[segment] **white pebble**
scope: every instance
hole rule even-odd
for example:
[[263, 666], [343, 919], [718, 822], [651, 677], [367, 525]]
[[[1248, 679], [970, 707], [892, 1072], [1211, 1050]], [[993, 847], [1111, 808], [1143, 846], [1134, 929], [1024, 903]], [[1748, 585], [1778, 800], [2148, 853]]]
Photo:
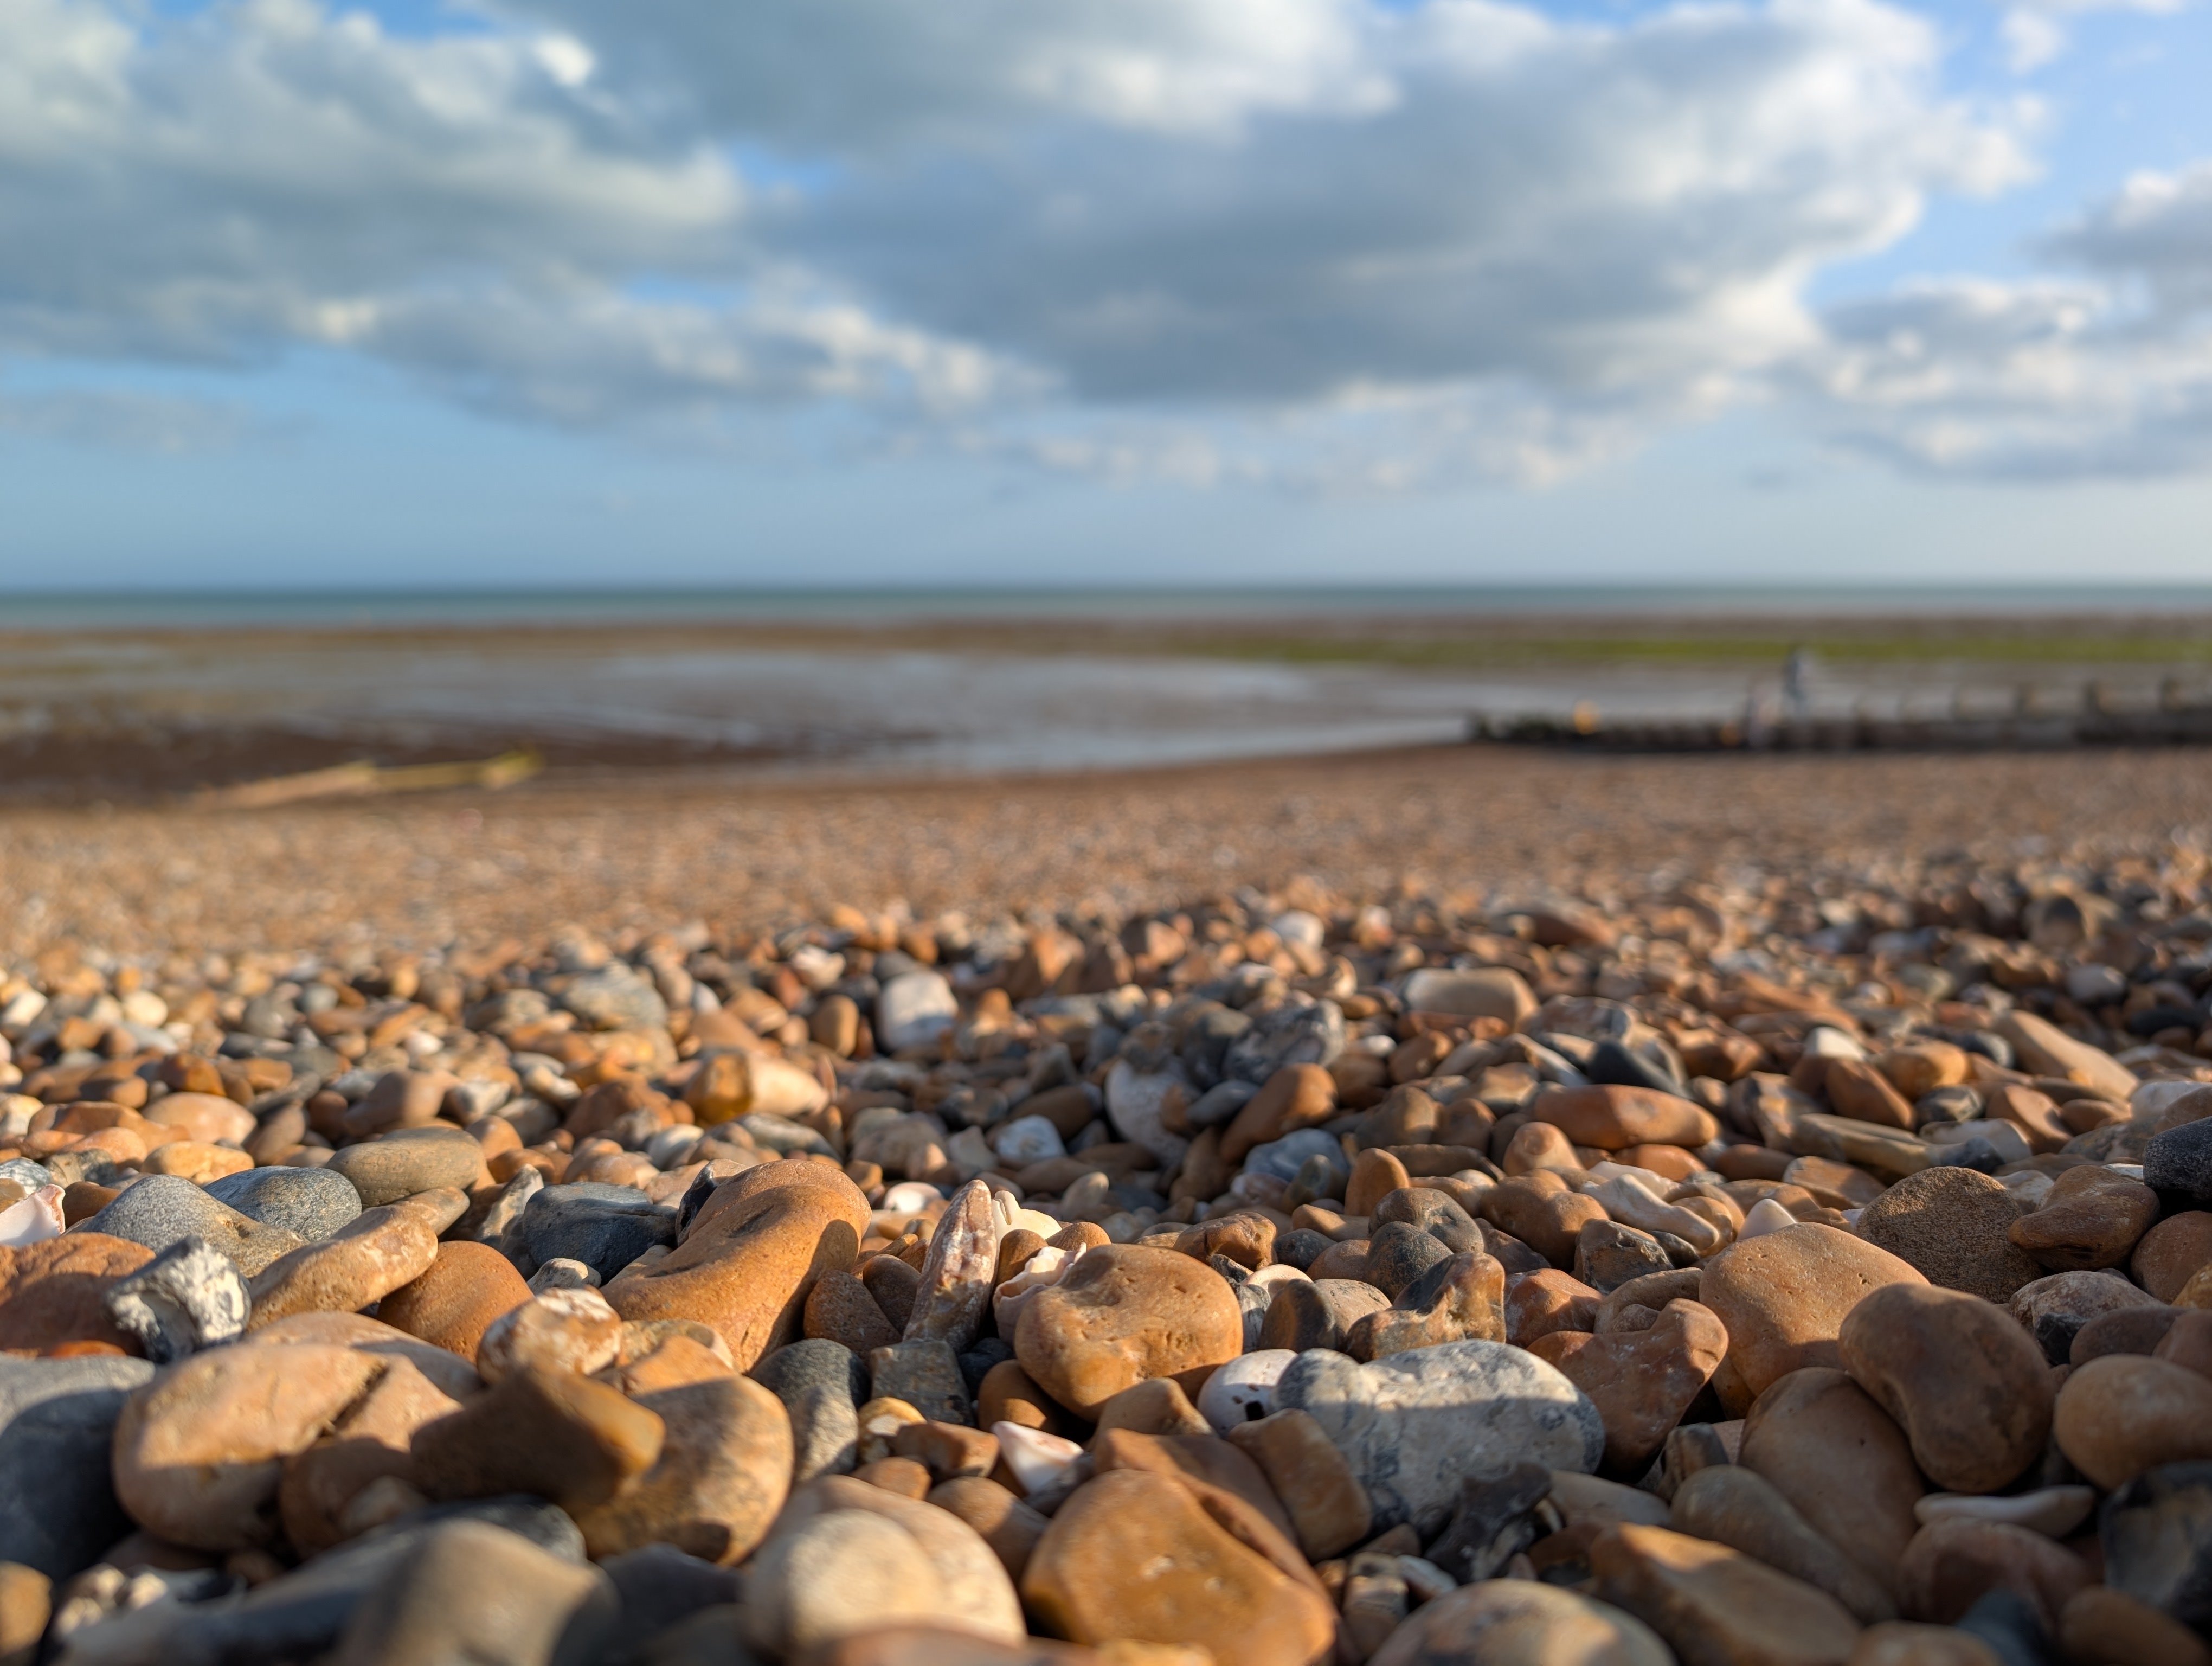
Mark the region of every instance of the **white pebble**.
[[1036, 1494], [1054, 1484], [1084, 1450], [1076, 1442], [1030, 1427], [1005, 1420], [994, 1424], [992, 1432], [999, 1439], [1001, 1455], [1026, 1493]]
[[1743, 1225], [1737, 1235], [1739, 1242], [1793, 1228], [1798, 1223], [1787, 1209], [1771, 1198], [1759, 1200], [1746, 1214]]
[[1202, 1389], [1195, 1408], [1214, 1429], [1222, 1432], [1273, 1413], [1273, 1390], [1286, 1370], [1298, 1357], [1291, 1349], [1269, 1349], [1247, 1353], [1224, 1363], [1212, 1374]]

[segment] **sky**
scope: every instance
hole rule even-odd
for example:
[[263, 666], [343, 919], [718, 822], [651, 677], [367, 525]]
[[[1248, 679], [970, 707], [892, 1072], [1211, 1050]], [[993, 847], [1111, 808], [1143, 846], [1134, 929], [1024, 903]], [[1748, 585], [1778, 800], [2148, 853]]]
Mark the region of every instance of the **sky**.
[[303, 0], [0, 0], [0, 589], [692, 585], [1638, 583], [2123, 583], [2212, 578], [2212, 9], [2186, 0], [411, 0], [351, 9]]

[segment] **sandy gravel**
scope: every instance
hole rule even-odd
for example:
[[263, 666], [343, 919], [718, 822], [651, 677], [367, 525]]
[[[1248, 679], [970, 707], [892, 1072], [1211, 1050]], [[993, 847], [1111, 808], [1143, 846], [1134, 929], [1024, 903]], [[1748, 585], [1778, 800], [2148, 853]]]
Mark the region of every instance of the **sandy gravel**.
[[1996, 757], [1613, 757], [1469, 747], [1133, 774], [896, 785], [751, 785], [681, 777], [541, 784], [510, 791], [229, 812], [176, 808], [14, 811], [0, 815], [0, 953], [18, 958], [64, 939], [136, 959], [177, 950], [325, 949], [353, 941], [414, 949], [511, 936], [536, 941], [558, 923], [608, 931], [689, 922], [756, 929], [843, 902], [874, 909], [901, 899], [921, 915], [955, 907], [981, 916], [1090, 905], [1115, 912], [1306, 873], [1346, 894], [1379, 894], [1404, 882], [1449, 896], [1558, 889], [1595, 897], [1750, 869], [1796, 873], [1972, 854], [1994, 861], [2062, 860], [2071, 851], [2145, 851], [2212, 838], [2212, 755], [2186, 751]]

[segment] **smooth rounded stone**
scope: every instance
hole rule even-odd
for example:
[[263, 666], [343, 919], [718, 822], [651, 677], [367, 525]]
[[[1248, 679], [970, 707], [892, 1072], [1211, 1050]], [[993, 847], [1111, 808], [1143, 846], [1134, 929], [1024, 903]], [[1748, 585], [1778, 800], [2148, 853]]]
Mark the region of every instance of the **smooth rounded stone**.
[[1011, 1579], [1018, 1583], [1035, 1547], [1048, 1524], [1048, 1518], [996, 1481], [975, 1477], [958, 1477], [933, 1486], [925, 1501], [950, 1513], [976, 1532], [994, 1553]]
[[1339, 1140], [1322, 1129], [1311, 1128], [1295, 1131], [1273, 1141], [1254, 1146], [1243, 1161], [1243, 1172], [1269, 1176], [1287, 1182], [1296, 1179], [1304, 1165], [1316, 1156], [1328, 1162], [1338, 1173], [1346, 1172]]
[[1562, 1330], [1540, 1340], [1533, 1353], [1556, 1366], [1595, 1405], [1604, 1424], [1604, 1465], [1616, 1474], [1641, 1474], [1711, 1378], [1728, 1351], [1728, 1334], [1711, 1310], [1693, 1301], [1669, 1302], [1650, 1329], [1599, 1335]]
[[1368, 1666], [1671, 1666], [1675, 1657], [1644, 1622], [1620, 1608], [1565, 1589], [1529, 1580], [1493, 1579], [1465, 1585], [1414, 1610], [1371, 1657]]
[[377, 1078], [366, 1092], [341, 1114], [340, 1120], [346, 1133], [356, 1137], [371, 1136], [385, 1131], [423, 1127], [434, 1122], [441, 1111], [447, 1095], [457, 1084], [457, 1079], [446, 1072], [405, 1070], [387, 1071]]
[[1060, 1404], [1088, 1417], [1115, 1394], [1145, 1378], [1190, 1375], [1237, 1357], [1243, 1348], [1242, 1310], [1228, 1284], [1211, 1268], [1169, 1250], [1111, 1244], [1085, 1252], [1057, 1284], [1040, 1292], [1022, 1311], [1013, 1341], [1017, 1357], [1030, 1377]]
[[1394, 1299], [1432, 1268], [1450, 1259], [1451, 1252], [1440, 1241], [1414, 1225], [1390, 1221], [1371, 1230], [1365, 1269], [1365, 1280], [1382, 1291], [1387, 1298]]
[[422, 1425], [459, 1410], [459, 1404], [405, 1358], [391, 1358], [363, 1395], [343, 1409], [325, 1432], [303, 1450], [285, 1459], [276, 1500], [286, 1538], [298, 1556], [311, 1558], [422, 1501], [414, 1485], [412, 1437]]
[[919, 1341], [873, 1350], [867, 1360], [872, 1400], [898, 1400], [919, 1410], [926, 1420], [963, 1425], [970, 1423], [970, 1400], [964, 1375], [949, 1344]]
[[304, 1242], [301, 1236], [282, 1226], [256, 1220], [227, 1206], [189, 1181], [176, 1177], [150, 1176], [137, 1181], [76, 1230], [131, 1240], [158, 1253], [186, 1237], [198, 1237], [234, 1261], [249, 1279]]
[[2164, 1666], [2212, 1666], [2212, 1649], [2199, 1634], [2136, 1598], [2108, 1586], [2091, 1586], [2075, 1596], [2061, 1617], [2059, 1639], [2065, 1658], [2081, 1666], [2139, 1666], [2139, 1663], [2154, 1661]]
[[1940, 1487], [1956, 1493], [1990, 1493], [2008, 1485], [2044, 1454], [2050, 1435], [2054, 1394], [2041, 1350], [2006, 1312], [1976, 1297], [1930, 1286], [1896, 1284], [1874, 1290], [1844, 1319], [1838, 1341], [1844, 1368], [1892, 1417], [1906, 1435], [1919, 1468]]
[[325, 1171], [341, 1175], [353, 1184], [364, 1207], [392, 1203], [418, 1193], [451, 1187], [466, 1189], [477, 1183], [483, 1163], [483, 1147], [465, 1131], [444, 1126], [405, 1128], [356, 1145], [342, 1147], [331, 1158]]
[[143, 1244], [96, 1231], [87, 1225], [63, 1235], [20, 1245], [0, 1245], [0, 1348], [35, 1353], [74, 1341], [103, 1342], [127, 1347], [131, 1334], [119, 1328], [105, 1306], [106, 1297], [121, 1280], [142, 1271], [155, 1256]]
[[659, 1543], [669, 1544], [704, 1561], [733, 1566], [761, 1545], [785, 1503], [792, 1481], [795, 1456], [791, 1421], [780, 1398], [758, 1383], [738, 1377], [720, 1377], [640, 1395], [635, 1403], [659, 1420], [664, 1433], [658, 1460], [610, 1499], [574, 1511], [590, 1554], [596, 1560]]
[[176, 1130], [180, 1139], [208, 1144], [242, 1145], [256, 1131], [253, 1114], [226, 1096], [188, 1091], [173, 1091], [142, 1107], [142, 1114], [147, 1122]]
[[2076, 1366], [2112, 1353], [2152, 1354], [2185, 1310], [2173, 1307], [2151, 1306], [2118, 1309], [2090, 1320], [2077, 1332], [2069, 1352], [2068, 1363]]
[[1668, 1233], [1691, 1244], [1700, 1256], [1716, 1253], [1728, 1241], [1721, 1228], [1691, 1208], [1662, 1201], [1638, 1182], [1621, 1175], [1587, 1186], [1584, 1192], [1604, 1207], [1613, 1221], [1656, 1236]]
[[1300, 1355], [1284, 1372], [1273, 1394], [1275, 1408], [1306, 1410], [1320, 1423], [1370, 1494], [1378, 1529], [1409, 1522], [1425, 1540], [1441, 1529], [1451, 1516], [1463, 1474], [1527, 1460], [1553, 1468], [1589, 1473], [1596, 1468], [1604, 1450], [1605, 1429], [1597, 1408], [1558, 1368], [1506, 1344], [1473, 1340], [1400, 1353], [1365, 1365], [1322, 1349]]
[[267, 1545], [277, 1536], [277, 1499], [284, 1459], [309, 1447], [381, 1372], [385, 1363], [372, 1354], [346, 1347], [300, 1344], [286, 1347], [231, 1347], [196, 1353], [131, 1397], [115, 1426], [112, 1463], [116, 1496], [138, 1523], [173, 1543], [224, 1553]]
[[850, 1349], [826, 1339], [805, 1339], [780, 1348], [758, 1363], [750, 1375], [783, 1403], [790, 1426], [793, 1450], [793, 1485], [802, 1485], [821, 1474], [849, 1473], [856, 1465], [860, 1429], [857, 1408], [867, 1393], [866, 1371]]
[[1206, 1219], [1180, 1232], [1173, 1247], [1177, 1253], [1204, 1262], [1218, 1254], [1254, 1273], [1271, 1263], [1277, 1228], [1273, 1220], [1259, 1213], [1239, 1211]]
[[719, 1184], [691, 1222], [677, 1250], [659, 1262], [613, 1281], [605, 1293], [626, 1319], [692, 1318], [709, 1324], [722, 1335], [739, 1371], [747, 1371], [769, 1350], [797, 1338], [814, 1279], [831, 1270], [849, 1270], [872, 1218], [866, 1195], [830, 1163], [788, 1158], [755, 1168]]
[[1476, 1209], [1481, 1219], [1529, 1246], [1554, 1266], [1572, 1262], [1580, 1229], [1588, 1223], [1607, 1219], [1601, 1204], [1573, 1190], [1560, 1175], [1547, 1170], [1508, 1179], [1484, 1191]]
[[2066, 1272], [2048, 1275], [2021, 1286], [2010, 1299], [2010, 1316], [2033, 1335], [2051, 1365], [2066, 1363], [2077, 1334], [2090, 1321], [2104, 1314], [2130, 1308], [2160, 1305], [2154, 1298], [2115, 1272]]
[[921, 1274], [916, 1298], [902, 1340], [943, 1341], [958, 1352], [971, 1347], [978, 1336], [994, 1292], [1001, 1228], [988, 1185], [980, 1179], [968, 1183], [949, 1202], [937, 1221]]
[[585, 1287], [562, 1287], [538, 1292], [495, 1317], [482, 1332], [472, 1363], [485, 1382], [495, 1383], [511, 1372], [528, 1366], [588, 1376], [613, 1364], [620, 1354], [624, 1322], [599, 1292]]
[[980, 1535], [957, 1516], [923, 1501], [907, 1499], [848, 1477], [827, 1477], [796, 1493], [744, 1576], [750, 1641], [781, 1658], [845, 1636], [908, 1620], [932, 1621], [997, 1641], [1014, 1643], [1025, 1634], [1019, 1600], [1000, 1560]]
[[474, 1364], [485, 1331], [499, 1318], [532, 1298], [532, 1291], [507, 1258], [487, 1244], [461, 1241], [438, 1244], [430, 1267], [413, 1280], [391, 1292], [379, 1303], [378, 1317], [387, 1324], [455, 1353]]
[[1922, 1274], [1893, 1255], [1839, 1230], [1817, 1224], [1804, 1224], [1731, 1247], [1704, 1264], [1700, 1301], [1720, 1318], [1729, 1337], [1729, 1365], [1747, 1394], [1755, 1397], [1785, 1374], [1810, 1366], [1834, 1366], [1841, 1362], [1836, 1339], [1844, 1318], [1870, 1291], [1892, 1283], [1923, 1284]]
[[263, 1167], [223, 1177], [206, 1186], [207, 1194], [250, 1218], [290, 1231], [308, 1243], [330, 1236], [359, 1215], [363, 1207], [360, 1193], [341, 1171], [330, 1168]]
[[2168, 1215], [2145, 1233], [2130, 1257], [2130, 1269], [2135, 1281], [2161, 1302], [2171, 1302], [2197, 1271], [2212, 1262], [2212, 1212], [2192, 1210]]
[[1258, 1332], [1257, 1347], [1262, 1352], [1302, 1352], [1317, 1347], [1347, 1352], [1351, 1335], [1360, 1322], [1389, 1307], [1389, 1298], [1371, 1284], [1358, 1280], [1322, 1278], [1286, 1282], [1274, 1286]]
[[1550, 1087], [1539, 1093], [1530, 1109], [1537, 1121], [1559, 1128], [1575, 1145], [1613, 1151], [1645, 1144], [1700, 1147], [1718, 1138], [1721, 1128], [1714, 1116], [1694, 1101], [1650, 1089], [1607, 1084], [1578, 1087]]
[[1195, 1093], [1180, 1066], [1172, 1063], [1164, 1071], [1142, 1071], [1125, 1058], [1114, 1063], [1104, 1085], [1107, 1116], [1119, 1138], [1143, 1147], [1167, 1167], [1181, 1163], [1191, 1141], [1167, 1128], [1170, 1105], [1181, 1109]]
[[1167, 1475], [1118, 1468], [1083, 1485], [1059, 1509], [1030, 1558], [1021, 1582], [1022, 1600], [1046, 1629], [1079, 1643], [1097, 1645], [1117, 1639], [1206, 1648], [1216, 1658], [1265, 1666], [1317, 1666], [1331, 1654], [1336, 1617], [1318, 1590], [1293, 1578], [1218, 1523], [1189, 1489]]
[[586, 1506], [605, 1502], [653, 1467], [661, 1454], [665, 1432], [661, 1418], [611, 1387], [574, 1374], [526, 1365], [517, 1368], [453, 1414], [424, 1425], [413, 1433], [415, 1481], [432, 1499], [467, 1499], [522, 1493], [549, 1499], [574, 1516]]
[[1997, 1180], [1966, 1167], [1945, 1166], [1927, 1168], [1897, 1183], [1862, 1212], [1856, 1230], [1869, 1242], [1911, 1265], [1932, 1284], [1966, 1292], [1992, 1302], [2007, 1303], [2020, 1287], [2044, 1275], [2044, 1266], [2009, 1237], [2010, 1229], [2021, 1213], [2017, 1199]]
[[[2151, 1351], [2154, 1357], [2183, 1365], [2212, 1379], [2212, 1314], [2201, 1310], [2175, 1310], [2172, 1322]], [[2092, 1326], [2084, 1328], [2083, 1335], [2088, 1335], [2099, 1322], [2092, 1322]]]
[[485, 1207], [476, 1227], [477, 1240], [504, 1250], [512, 1238], [519, 1249], [520, 1240], [514, 1231], [532, 1197], [546, 1186], [544, 1172], [534, 1166], [524, 1165], [514, 1171]]
[[1897, 1563], [1919, 1528], [1914, 1507], [1926, 1489], [1905, 1435], [1873, 1400], [1840, 1370], [1813, 1368], [1793, 1372], [1771, 1386], [1755, 1402], [1743, 1426], [1738, 1461], [1772, 1484], [1808, 1523], [1893, 1596]]
[[1514, 1131], [1498, 1160], [1506, 1176], [1515, 1176], [1547, 1170], [1557, 1171], [1578, 1181], [1584, 1170], [1573, 1142], [1563, 1130], [1551, 1123], [1530, 1121]]
[[1559, 1330], [1593, 1330], [1604, 1295], [1566, 1272], [1547, 1268], [1510, 1280], [1505, 1298], [1506, 1340], [1524, 1348], [1542, 1335]]
[[1654, 1235], [1606, 1219], [1585, 1222], [1577, 1232], [1573, 1259], [1574, 1277], [1601, 1292], [1609, 1292], [1632, 1280], [1671, 1269], [1676, 1263]]
[[2096, 1486], [2111, 1491], [2154, 1467], [2212, 1457], [2212, 1379], [2166, 1360], [2133, 1355], [2109, 1355], [2073, 1371], [2058, 1393], [2052, 1430], [2059, 1447], [2069, 1462]]
[[1253, 1022], [1231, 1041], [1222, 1060], [1222, 1076], [1263, 1085], [1280, 1069], [1300, 1063], [1327, 1067], [1345, 1050], [1346, 1035], [1343, 1012], [1333, 1000], [1321, 1000], [1305, 1005], [1292, 1000], [1263, 1012], [1248, 1012]]
[[2204, 1118], [2160, 1132], [2146, 1145], [2142, 1161], [2143, 1183], [2157, 1192], [2165, 1213], [2194, 1210], [2212, 1210], [2212, 1118]]
[[234, 1262], [198, 1240], [188, 1237], [107, 1286], [102, 1300], [114, 1327], [137, 1339], [148, 1359], [166, 1365], [210, 1346], [235, 1340], [245, 1332], [252, 1302], [246, 1281]]
[[1999, 1523], [2025, 1529], [2057, 1540], [2072, 1534], [2087, 1518], [2097, 1502], [2094, 1490], [2086, 1486], [2060, 1485], [2024, 1493], [1991, 1496], [1949, 1493], [1926, 1494], [1915, 1506], [1916, 1517], [1924, 1527], [1946, 1519], [1971, 1519]]
[[2100, 1049], [2072, 1038], [2050, 1022], [2027, 1012], [2014, 1009], [2001, 1015], [1995, 1026], [1997, 1034], [2013, 1047], [2021, 1069], [2031, 1074], [2054, 1077], [2096, 1090], [2100, 1095], [2125, 1103], [2140, 1085], [2136, 1076]]
[[1514, 1031], [1537, 1011], [1537, 1001], [1524, 978], [1511, 969], [1493, 967], [1472, 969], [1421, 968], [1409, 974], [1401, 989], [1401, 998], [1409, 1011], [1431, 1012], [1455, 1017], [1496, 1018]]
[[1455, 1198], [1440, 1190], [1417, 1183], [1392, 1191], [1381, 1200], [1370, 1216], [1370, 1230], [1400, 1220], [1418, 1227], [1455, 1253], [1486, 1248], [1480, 1226]]
[[1758, 1666], [1845, 1666], [1860, 1628], [1845, 1608], [1827, 1593], [1727, 1547], [1662, 1529], [1626, 1523], [1604, 1529], [1590, 1546], [1589, 1560], [1598, 1596], [1644, 1620], [1685, 1660]]
[[1372, 1505], [1363, 1485], [1316, 1420], [1303, 1411], [1289, 1410], [1231, 1426], [1226, 1432], [1231, 1443], [1256, 1462], [1291, 1519], [1300, 1549], [1310, 1562], [1337, 1555], [1369, 1539], [1373, 1529]]
[[110, 1457], [117, 1424], [128, 1398], [154, 1378], [155, 1368], [148, 1360], [106, 1356], [32, 1359], [0, 1356], [0, 1561], [31, 1569], [52, 1579], [67, 1578], [95, 1561], [130, 1526], [112, 1483]]
[[2021, 1666], [2020, 1663], [2002, 1657], [1984, 1639], [1955, 1628], [1892, 1620], [1873, 1626], [1860, 1634], [1847, 1666]]
[[957, 995], [944, 976], [933, 970], [917, 969], [885, 980], [876, 996], [872, 1022], [877, 1045], [888, 1054], [929, 1045], [958, 1022], [959, 1010]]
[[802, 1329], [808, 1338], [827, 1340], [842, 1345], [858, 1356], [900, 1341], [900, 1334], [862, 1281], [848, 1272], [834, 1268], [821, 1274], [805, 1300]]
[[[582, 1262], [609, 1280], [651, 1248], [677, 1243], [677, 1209], [655, 1202], [637, 1189], [594, 1181], [538, 1189], [529, 1199], [511, 1234], [532, 1267], [559, 1257]], [[690, 1316], [654, 1314], [631, 1316]]]
[[2201, 1633], [2212, 1628], [2212, 1462], [2188, 1462], [2161, 1465], [2140, 1472], [2107, 1501], [2100, 1523], [2106, 1585]]
[[878, 1254], [864, 1263], [861, 1278], [865, 1288], [893, 1327], [902, 1334], [910, 1319], [921, 1290], [921, 1272], [896, 1256]]
[[655, 1544], [604, 1560], [599, 1565], [615, 1589], [627, 1629], [658, 1631], [707, 1608], [737, 1603], [742, 1593], [741, 1578], [735, 1572], [681, 1552], [671, 1545]]
[[1755, 1558], [1782, 1572], [1826, 1592], [1863, 1625], [1896, 1618], [1897, 1610], [1887, 1592], [1832, 1542], [1811, 1526], [1780, 1492], [1758, 1474], [1738, 1464], [1719, 1463], [1697, 1470], [1680, 1484], [1671, 1502], [1670, 1523], [1675, 1531], [1722, 1544]]
[[2040, 1207], [2014, 1220], [2008, 1237], [2045, 1268], [2056, 1271], [2114, 1268], [2125, 1262], [2137, 1242], [2159, 1217], [2158, 1196], [2149, 1187], [2096, 1164], [2084, 1164], [2059, 1175]]
[[472, 1666], [581, 1666], [602, 1656], [618, 1637], [622, 1617], [614, 1587], [601, 1570], [550, 1554], [515, 1534], [483, 1522], [460, 1520], [440, 1524], [415, 1538], [360, 1602], [332, 1658], [332, 1666], [422, 1666], [466, 1661]]
[[272, 1262], [250, 1282], [252, 1311], [249, 1329], [305, 1311], [357, 1311], [429, 1271], [439, 1247], [435, 1231], [419, 1219], [389, 1205], [369, 1209], [331, 1237], [301, 1246]]
[[1446, 1342], [1469, 1340], [1506, 1341], [1504, 1268], [1495, 1259], [1477, 1250], [1449, 1256], [1407, 1287], [1391, 1306], [1355, 1322], [1342, 1350], [1364, 1361]]
[[2078, 1558], [2044, 1535], [2002, 1523], [1954, 1517], [1929, 1523], [1915, 1536], [1899, 1563], [1897, 1579], [1898, 1604], [1905, 1618], [1938, 1624], [1955, 1624], [1992, 1590], [2008, 1590], [2031, 1604], [2044, 1631], [2056, 1631], [2058, 1615], [2072, 1596], [2092, 1582], [2090, 1572]]
[[992, 1141], [993, 1152], [1006, 1163], [1024, 1164], [1066, 1155], [1064, 1141], [1055, 1125], [1044, 1116], [1032, 1115], [1011, 1119], [994, 1132]]
[[1207, 1091], [1189, 1110], [1187, 1119], [1196, 1128], [1224, 1122], [1218, 1146], [1223, 1160], [1232, 1164], [1242, 1162], [1255, 1146], [1278, 1140], [1292, 1130], [1309, 1129], [1328, 1118], [1335, 1108], [1337, 1086], [1327, 1071], [1315, 1064], [1285, 1066], [1259, 1086], [1232, 1079]]

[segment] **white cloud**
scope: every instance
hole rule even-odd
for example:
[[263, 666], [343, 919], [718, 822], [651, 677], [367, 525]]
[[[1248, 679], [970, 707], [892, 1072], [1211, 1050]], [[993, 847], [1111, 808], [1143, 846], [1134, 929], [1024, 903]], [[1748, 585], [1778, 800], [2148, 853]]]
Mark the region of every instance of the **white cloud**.
[[2001, 22], [2001, 33], [2007, 48], [2009, 64], [2014, 73], [2027, 74], [2056, 60], [2066, 51], [2069, 40], [2064, 27], [2046, 12], [2015, 9], [2006, 13]]

